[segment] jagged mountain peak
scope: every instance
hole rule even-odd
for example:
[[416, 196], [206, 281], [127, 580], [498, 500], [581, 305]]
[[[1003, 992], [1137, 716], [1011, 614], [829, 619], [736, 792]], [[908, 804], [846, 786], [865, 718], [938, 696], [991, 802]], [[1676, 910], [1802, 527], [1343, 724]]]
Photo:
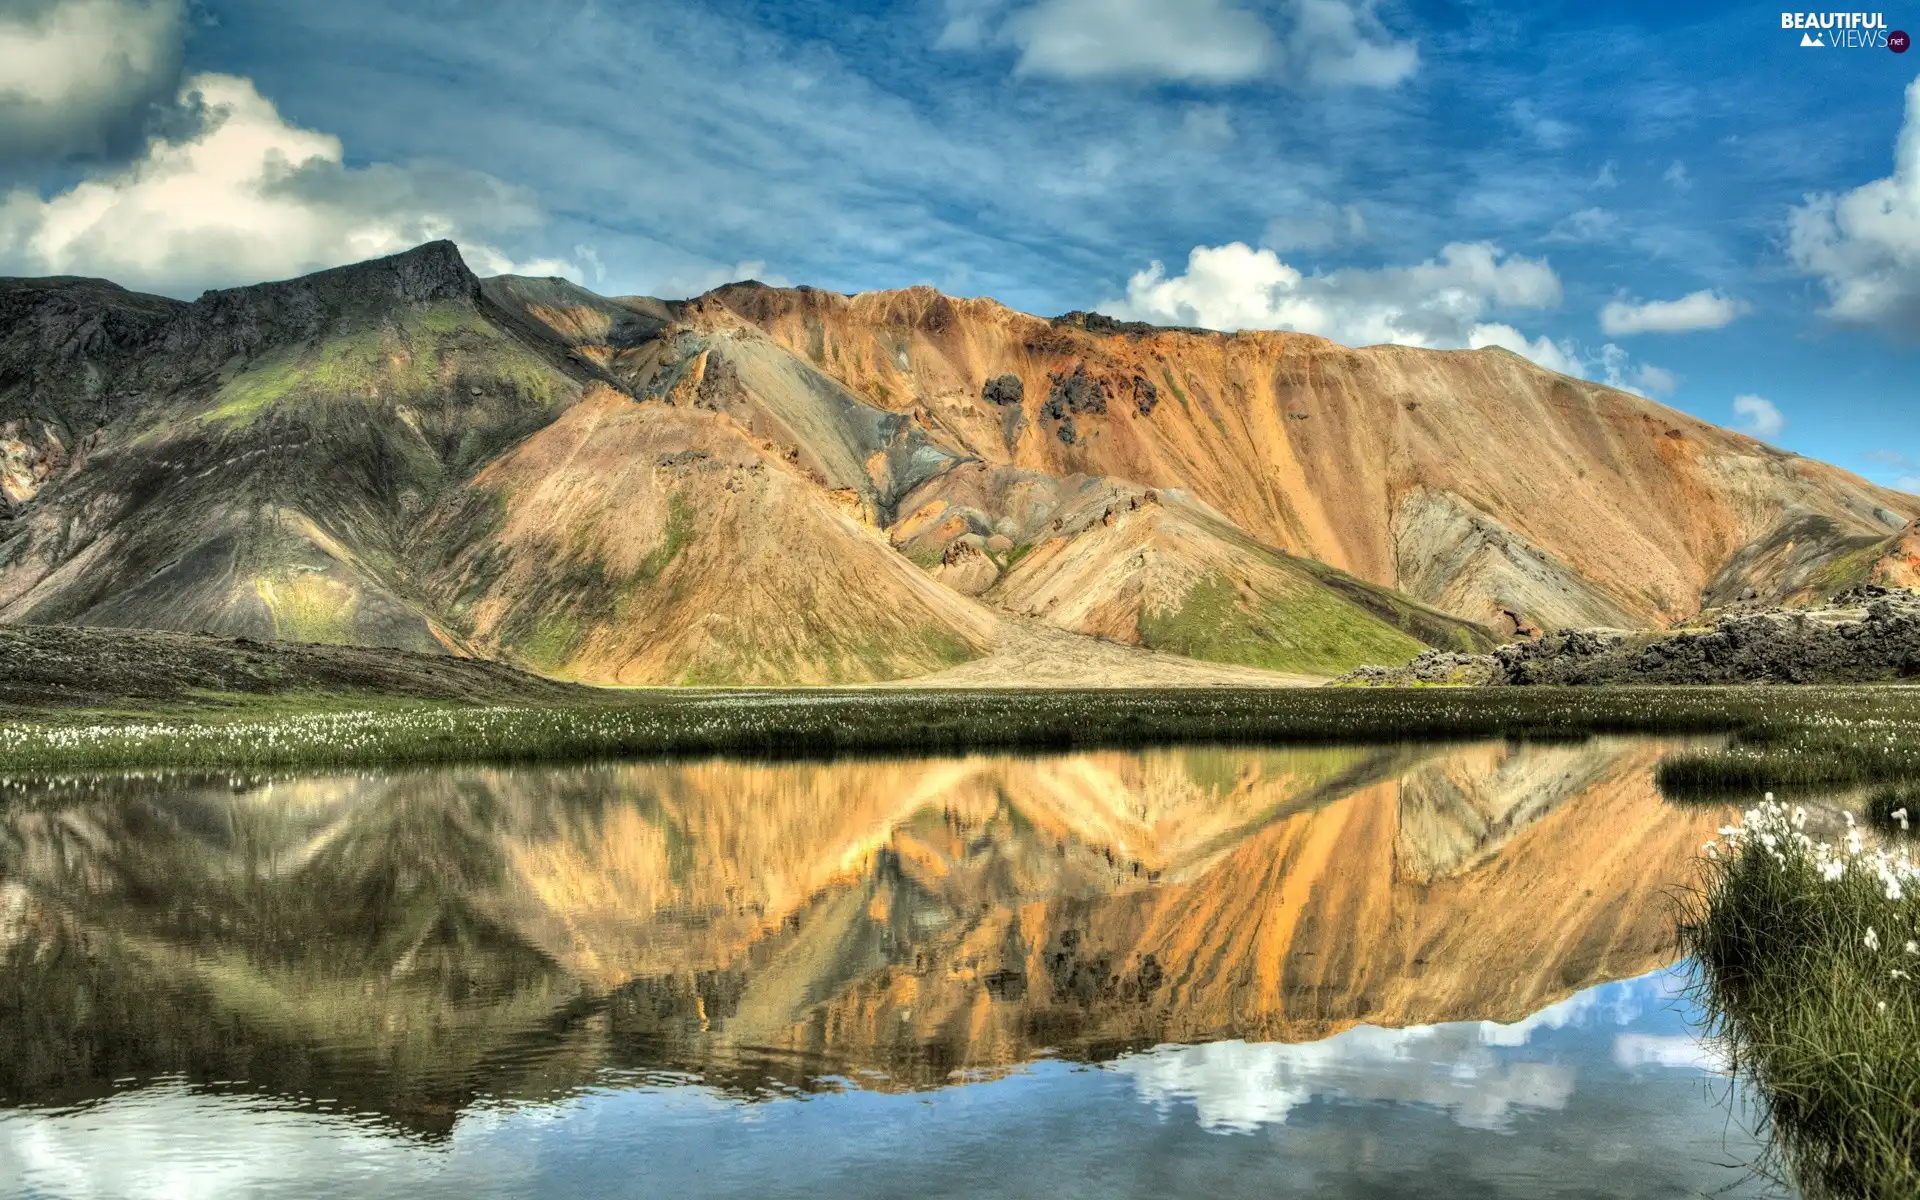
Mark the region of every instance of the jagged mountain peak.
[[265, 342], [311, 339], [336, 320], [353, 317], [375, 318], [396, 307], [415, 307], [439, 301], [473, 302], [480, 294], [480, 282], [450, 240], [430, 242], [401, 253], [275, 282], [209, 291], [182, 312], [167, 333], [168, 351], [220, 358], [251, 351]]
[[217, 306], [230, 297], [274, 298], [305, 294], [327, 297], [350, 295], [383, 298], [404, 303], [421, 303], [436, 299], [471, 297], [478, 289], [479, 280], [465, 262], [456, 243], [442, 238], [390, 255], [317, 271], [285, 280], [207, 291], [197, 303]]

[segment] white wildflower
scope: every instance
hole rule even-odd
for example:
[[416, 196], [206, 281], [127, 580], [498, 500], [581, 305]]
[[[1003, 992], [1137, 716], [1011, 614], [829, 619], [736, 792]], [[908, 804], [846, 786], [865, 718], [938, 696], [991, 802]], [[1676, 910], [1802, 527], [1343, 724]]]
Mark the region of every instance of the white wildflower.
[[1874, 927], [1868, 926], [1863, 940], [1865, 947], [1871, 951], [1878, 951], [1880, 947], [1880, 941], [1877, 932]]

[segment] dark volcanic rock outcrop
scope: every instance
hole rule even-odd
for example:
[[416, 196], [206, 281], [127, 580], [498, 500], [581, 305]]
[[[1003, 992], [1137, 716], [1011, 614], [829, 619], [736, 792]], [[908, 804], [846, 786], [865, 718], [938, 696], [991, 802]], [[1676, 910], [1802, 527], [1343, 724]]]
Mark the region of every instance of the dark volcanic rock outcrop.
[[998, 406], [1019, 405], [1024, 397], [1024, 385], [1019, 376], [1011, 374], [1003, 374], [989, 378], [983, 387], [983, 397], [988, 403]]
[[1489, 656], [1462, 655], [1430, 650], [1404, 668], [1365, 667], [1345, 677], [1344, 682], [1378, 686], [1429, 684], [1690, 684], [1879, 682], [1920, 678], [1920, 592], [1864, 586], [1837, 599], [1832, 608], [1732, 614], [1719, 618], [1711, 627], [1651, 635], [1608, 630], [1571, 630], [1501, 647]]
[[1063, 412], [1077, 414], [1086, 412], [1104, 414], [1107, 410], [1106, 394], [1101, 385], [1087, 376], [1084, 363], [1080, 363], [1069, 373], [1057, 373], [1051, 376], [1052, 384], [1047, 406], [1048, 415], [1056, 418]]

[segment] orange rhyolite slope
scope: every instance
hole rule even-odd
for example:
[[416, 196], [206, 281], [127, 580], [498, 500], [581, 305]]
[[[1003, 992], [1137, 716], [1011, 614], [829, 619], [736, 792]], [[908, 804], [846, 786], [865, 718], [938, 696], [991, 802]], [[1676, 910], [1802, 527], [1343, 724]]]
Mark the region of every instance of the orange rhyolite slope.
[[[1184, 488], [1257, 538], [1472, 619], [1496, 623], [1508, 612], [1537, 625], [1664, 625], [1752, 590], [1761, 598], [1788, 596], [1835, 559], [1882, 542], [1920, 513], [1920, 501], [1627, 393], [1559, 375], [1503, 350], [1435, 351], [1389, 346], [1349, 349], [1318, 337], [1280, 332], [1216, 333], [1117, 325], [1095, 315], [1048, 320], [923, 288], [855, 295], [734, 284], [690, 304], [684, 318], [699, 325], [747, 321], [876, 405], [917, 415], [940, 441], [966, 454], [1051, 475], [1111, 476], [1158, 488]], [[994, 404], [985, 385], [1002, 374], [1019, 379], [1019, 405]], [[1093, 404], [1071, 404], [1076, 369]], [[1064, 392], [1069, 402], [1046, 414], [1049, 398]]]

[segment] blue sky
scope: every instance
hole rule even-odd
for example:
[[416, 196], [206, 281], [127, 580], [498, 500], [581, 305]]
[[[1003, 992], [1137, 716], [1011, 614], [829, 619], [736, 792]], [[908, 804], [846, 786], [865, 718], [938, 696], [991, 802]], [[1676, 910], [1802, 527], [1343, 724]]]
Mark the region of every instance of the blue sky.
[[[1756, 430], [1780, 445], [1920, 491], [1920, 390], [1912, 381], [1920, 330], [1920, 116], [1912, 121], [1908, 169], [1894, 165], [1920, 58], [1877, 47], [1804, 49], [1777, 10], [1730, 4], [1416, 4], [1393, 0], [784, 0], [415, 1], [0, 0], [0, 33], [28, 82], [0, 95], [0, 271], [93, 273], [175, 295], [347, 261], [435, 235], [456, 236], [478, 269], [570, 274], [602, 292], [688, 293], [742, 275], [849, 290], [925, 283], [1047, 314], [1092, 306], [1150, 320], [1298, 327], [1353, 342], [1513, 346], [1556, 368], [1633, 386], [1706, 419]], [[1920, 27], [1918, 7], [1884, 13], [1889, 28]]]

